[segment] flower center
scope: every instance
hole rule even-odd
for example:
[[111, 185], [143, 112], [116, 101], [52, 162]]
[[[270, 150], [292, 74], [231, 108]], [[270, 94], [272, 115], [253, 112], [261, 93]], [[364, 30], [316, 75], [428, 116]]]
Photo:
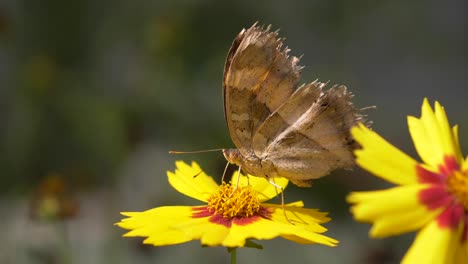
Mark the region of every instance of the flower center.
[[464, 205], [464, 208], [468, 210], [468, 175], [466, 172], [464, 173], [460, 171], [455, 171], [448, 177], [447, 182], [448, 190], [455, 195], [458, 199], [458, 201]]
[[227, 183], [223, 183], [218, 190], [218, 192], [211, 196], [208, 200], [208, 208], [210, 212], [224, 217], [230, 219], [236, 217], [249, 217], [257, 213], [260, 209], [260, 203], [258, 199], [257, 194], [250, 186], [244, 187], [237, 187]]

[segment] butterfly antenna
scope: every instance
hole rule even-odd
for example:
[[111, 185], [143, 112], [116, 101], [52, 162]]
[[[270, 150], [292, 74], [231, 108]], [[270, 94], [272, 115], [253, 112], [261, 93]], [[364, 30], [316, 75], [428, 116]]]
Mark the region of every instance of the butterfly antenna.
[[221, 183], [225, 182], [224, 181], [225, 176], [230, 163], [228, 162], [227, 162], [225, 167], [224, 170], [224, 171], [222, 175]]
[[374, 104], [374, 106], [369, 106], [358, 109], [361, 111], [364, 111], [372, 109], [376, 109], [377, 108]]
[[283, 214], [286, 220], [293, 225], [295, 225], [293, 221], [287, 216], [285, 208], [284, 189], [283, 187], [275, 183], [273, 179], [271, 180], [269, 180], [267, 179], [269, 183], [275, 187], [275, 190], [278, 195], [278, 189], [281, 190], [281, 207], [283, 211]]
[[219, 148], [217, 149], [200, 150], [194, 151], [183, 151], [171, 150], [170, 149], [169, 154], [189, 154], [198, 153], [213, 152], [222, 151], [223, 149], [224, 148]]

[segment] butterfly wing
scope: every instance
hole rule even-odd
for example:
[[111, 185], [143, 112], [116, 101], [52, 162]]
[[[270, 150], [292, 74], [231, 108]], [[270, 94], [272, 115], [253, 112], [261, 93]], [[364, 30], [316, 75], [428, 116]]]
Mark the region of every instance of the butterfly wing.
[[349, 132], [350, 128], [363, 119], [350, 102], [352, 95], [347, 91], [345, 86], [335, 86], [325, 92], [321, 91], [325, 84], [317, 82], [313, 82], [298, 89], [290, 98], [265, 120], [255, 133], [253, 140], [253, 148], [255, 153], [265, 164], [269, 164], [277, 175], [270, 175], [286, 177], [299, 186], [310, 186], [310, 180], [324, 176], [338, 168], [349, 168], [354, 164], [352, 150], [355, 144]]
[[299, 80], [301, 67], [296, 64], [300, 59], [287, 55], [288, 49], [282, 49], [282, 40], [277, 38], [277, 32], [269, 32], [269, 26], [266, 30], [254, 24], [251, 28], [244, 30], [235, 38], [226, 60], [223, 83], [225, 115], [230, 135], [235, 145], [244, 156], [252, 152], [252, 144], [253, 134], [269, 115], [288, 99], [295, 90]]

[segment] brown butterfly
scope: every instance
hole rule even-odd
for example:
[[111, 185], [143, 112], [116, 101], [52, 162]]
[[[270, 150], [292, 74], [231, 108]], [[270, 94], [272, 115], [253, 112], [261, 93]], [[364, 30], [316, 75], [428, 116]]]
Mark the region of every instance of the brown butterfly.
[[282, 48], [283, 40], [278, 37], [278, 32], [270, 32], [270, 26], [265, 30], [255, 24], [248, 29], [243, 29], [234, 40], [227, 56], [224, 72], [224, 98], [225, 116], [231, 138], [237, 149], [224, 149], [223, 153], [228, 162], [238, 165], [245, 173], [265, 178], [284, 177], [299, 186], [306, 187], [311, 186], [311, 180], [324, 176], [338, 168], [351, 168], [354, 164], [353, 149], [356, 145], [350, 134], [350, 128], [365, 118], [351, 103], [352, 94], [342, 85], [335, 85], [327, 90], [323, 90], [327, 84], [316, 81], [299, 86], [300, 76], [302, 67], [298, 65], [299, 58], [288, 55], [289, 48]]

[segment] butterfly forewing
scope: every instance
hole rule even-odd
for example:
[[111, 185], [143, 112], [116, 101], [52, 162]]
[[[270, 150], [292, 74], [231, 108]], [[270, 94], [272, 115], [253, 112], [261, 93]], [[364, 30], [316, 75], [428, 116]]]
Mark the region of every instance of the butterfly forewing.
[[236, 163], [247, 173], [262, 177], [286, 177], [299, 186], [310, 186], [309, 180], [321, 177], [338, 168], [350, 168], [353, 164], [352, 151], [354, 144], [349, 132], [350, 128], [363, 119], [351, 102], [351, 95], [344, 86], [336, 86], [324, 91], [325, 84], [316, 81], [298, 88], [301, 68], [298, 64], [299, 58], [287, 55], [288, 49], [282, 49], [282, 41], [275, 32], [253, 25], [250, 29], [244, 30], [236, 37], [228, 54], [225, 67], [224, 88], [225, 117], [231, 137], [238, 150], [224, 150], [225, 157], [232, 163]]
[[254, 26], [241, 32], [236, 38], [226, 60], [224, 82], [224, 97], [225, 115], [231, 137], [237, 148], [245, 155], [252, 150], [252, 139], [255, 131], [271, 113], [293, 93], [297, 86], [300, 68], [297, 64], [298, 59], [294, 57], [289, 57], [286, 52], [281, 50], [282, 42], [277, 37], [277, 33]]

